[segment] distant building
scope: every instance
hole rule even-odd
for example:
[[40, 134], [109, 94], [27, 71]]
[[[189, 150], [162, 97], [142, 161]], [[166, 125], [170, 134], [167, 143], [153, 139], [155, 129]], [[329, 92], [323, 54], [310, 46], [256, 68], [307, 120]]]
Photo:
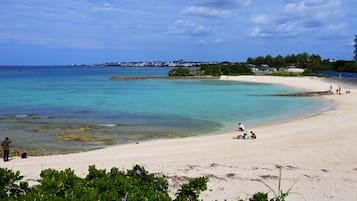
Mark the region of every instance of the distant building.
[[303, 73], [305, 70], [301, 68], [297, 68], [293, 67], [294, 68], [287, 68], [286, 72], [297, 73]]
[[355, 46], [354, 55], [354, 60], [357, 64], [357, 34], [355, 37], [354, 43], [355, 42], [354, 48]]

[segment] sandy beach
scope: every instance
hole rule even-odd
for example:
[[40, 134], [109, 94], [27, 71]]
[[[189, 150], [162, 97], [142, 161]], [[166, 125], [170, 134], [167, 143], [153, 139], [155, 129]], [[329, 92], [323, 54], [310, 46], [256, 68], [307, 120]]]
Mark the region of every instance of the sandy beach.
[[[89, 165], [95, 164], [97, 168], [106, 169], [117, 167], [124, 170], [132, 167], [136, 164], [144, 166], [148, 171], [168, 176], [172, 188], [189, 177], [209, 176], [208, 190], [201, 194], [201, 198], [208, 201], [215, 200], [232, 200], [245, 199], [255, 192], [269, 192], [263, 182], [276, 189], [278, 184], [279, 168], [282, 173], [282, 187], [283, 191], [292, 187], [291, 193], [286, 200], [335, 200], [344, 201], [357, 199], [357, 90], [357, 86], [342, 84], [325, 78], [305, 77], [240, 76], [236, 77], [224, 76], [221, 80], [228, 80], [280, 84], [295, 88], [300, 92], [305, 91], [318, 91], [329, 90], [331, 85], [334, 91], [340, 86], [342, 90], [342, 95], [328, 95], [319, 98], [333, 102], [336, 106], [316, 115], [305, 116], [283, 122], [255, 127], [246, 126], [247, 130], [254, 130], [258, 137], [254, 140], [238, 140], [232, 138], [243, 133], [232, 131], [220, 134], [176, 139], [166, 139], [114, 146], [98, 150], [73, 154], [35, 157], [30, 156], [26, 159], [13, 158], [7, 163], [1, 162], [0, 167], [4, 167], [14, 170], [19, 170], [26, 180], [33, 184], [38, 179], [41, 171], [48, 168], [63, 169], [72, 168], [78, 176], [85, 176]], [[351, 94], [346, 94], [345, 90], [351, 90]]]

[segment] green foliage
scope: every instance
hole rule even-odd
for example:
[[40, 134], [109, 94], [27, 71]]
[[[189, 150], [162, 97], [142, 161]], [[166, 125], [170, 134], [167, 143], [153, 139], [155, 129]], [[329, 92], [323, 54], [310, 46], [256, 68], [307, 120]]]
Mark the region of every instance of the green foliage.
[[[148, 172], [141, 166], [137, 165], [125, 172], [121, 171], [117, 168], [113, 168], [109, 171], [98, 169], [93, 165], [88, 167], [88, 175], [84, 178], [77, 177], [72, 169], [67, 169], [59, 171], [52, 169], [43, 170], [40, 175], [39, 184], [29, 187], [27, 182], [22, 182], [23, 176], [21, 176], [19, 171], [15, 172], [0, 167], [0, 200], [11, 201], [19, 200], [26, 201], [97, 201], [103, 200], [140, 201], [172, 201], [199, 201], [199, 194], [207, 189], [208, 177], [202, 177], [190, 179], [188, 183], [182, 184], [175, 195], [175, 200], [168, 195], [168, 183], [165, 177], [160, 177]], [[256, 192], [248, 201], [284, 201], [290, 192], [291, 188], [284, 193], [281, 188], [281, 169], [280, 171], [278, 188], [276, 192], [275, 190], [261, 180], [275, 196], [269, 200], [268, 193]]]
[[249, 198], [249, 201], [268, 201], [268, 194], [266, 193], [259, 192], [255, 193], [252, 197], [253, 198]]
[[331, 62], [328, 60], [322, 60], [322, 62], [318, 65], [313, 66], [312, 69], [314, 71], [328, 71], [347, 72], [357, 72], [357, 66], [355, 62], [351, 61], [342, 60], [338, 60], [333, 62]]
[[[84, 178], [80, 178], [75, 175], [73, 170], [67, 169], [60, 171], [52, 169], [43, 170], [40, 175], [39, 184], [29, 188], [26, 182], [19, 182], [23, 178], [19, 172], [14, 173], [10, 170], [0, 168], [0, 183], [2, 187], [0, 191], [0, 200], [15, 200], [58, 201], [77, 200], [81, 201], [114, 200], [122, 200], [149, 201], [153, 200], [158, 201], [171, 201], [172, 199], [168, 194], [168, 181], [163, 177], [159, 177], [146, 171], [143, 167], [137, 165], [125, 172], [118, 170], [118, 168], [113, 168], [109, 171], [97, 169], [93, 166], [89, 166], [88, 175]], [[175, 200], [197, 200], [200, 193], [207, 189], [207, 178], [201, 178], [191, 179], [189, 183], [183, 184], [181, 188], [178, 192]]]
[[197, 201], [200, 193], [203, 191], [204, 191], [208, 188], [207, 187], [206, 183], [208, 182], [208, 178], [206, 177], [199, 177], [201, 178], [197, 178], [191, 179], [189, 183], [187, 184], [183, 184], [176, 194], [176, 198], [175, 201]]
[[357, 66], [355, 62], [351, 61], [344, 61], [340, 60], [333, 63], [333, 69], [340, 72], [357, 72]]
[[189, 76], [190, 74], [190, 70], [186, 68], [184, 68], [178, 67], [180, 68], [175, 68], [169, 71], [169, 76]]
[[220, 76], [222, 74], [220, 69], [218, 65], [208, 64], [206, 65], [202, 65], [200, 69], [200, 70], [204, 71], [204, 74], [214, 76]]
[[257, 66], [261, 66], [263, 64], [269, 65], [271, 67], [285, 67], [288, 65], [294, 65], [299, 68], [305, 68], [309, 69], [314, 66], [317, 66], [321, 64], [321, 57], [318, 55], [313, 54], [311, 55], [305, 52], [306, 53], [296, 54], [298, 55], [291, 54], [293, 55], [288, 55], [284, 57], [280, 55], [273, 57], [270, 55], [264, 56], [266, 57], [260, 56], [259, 56], [255, 58], [248, 58], [247, 61], [248, 64], [253, 64]]
[[333, 71], [333, 63], [328, 60], [322, 60], [320, 64], [318, 65], [313, 66], [312, 69], [312, 70], [317, 71]]
[[200, 70], [205, 71], [203, 72], [207, 75], [215, 76], [226, 75], [249, 75], [253, 74], [249, 67], [247, 65], [239, 63], [235, 63], [224, 62], [217, 64], [210, 64], [202, 65]]
[[299, 68], [304, 68], [310, 71], [328, 71], [351, 72], [357, 72], [357, 64], [353, 61], [338, 60], [333, 62], [329, 60], [323, 60], [319, 55], [313, 54], [309, 54], [305, 52], [300, 54], [294, 55], [288, 55], [284, 57], [280, 55], [273, 57], [270, 55], [264, 56], [259, 56], [255, 58], [251, 58], [251, 57], [247, 59], [247, 64], [252, 64], [258, 66], [265, 64], [271, 67], [285, 67], [289, 65], [294, 65]]
[[81, 191], [77, 192], [77, 188], [83, 184], [82, 179], [76, 176], [73, 170], [68, 169], [61, 171], [56, 170], [52, 169], [47, 169], [42, 171], [40, 175], [39, 184], [32, 187], [24, 198], [26, 200], [74, 200], [80, 198]]
[[16, 198], [23, 194], [24, 194], [28, 191], [29, 187], [27, 182], [22, 182], [23, 176], [21, 176], [19, 171], [14, 172], [10, 170], [2, 168], [0, 168], [0, 198]]

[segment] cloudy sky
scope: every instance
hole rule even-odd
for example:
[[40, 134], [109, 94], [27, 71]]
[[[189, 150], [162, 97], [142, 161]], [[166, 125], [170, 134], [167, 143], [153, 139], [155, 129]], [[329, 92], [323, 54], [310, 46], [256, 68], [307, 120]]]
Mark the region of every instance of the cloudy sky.
[[275, 56], [279, 54], [284, 55], [306, 52], [318, 54], [325, 58], [352, 60], [353, 56], [353, 41], [357, 31], [357, 0], [351, 0], [169, 0], [62, 0], [58, 1], [40, 0], [1, 0], [0, 13], [0, 65], [36, 65], [84, 63], [98, 63], [114, 61], [157, 61], [176, 60], [180, 59], [198, 61], [245, 61], [247, 57], [264, 56], [268, 54]]

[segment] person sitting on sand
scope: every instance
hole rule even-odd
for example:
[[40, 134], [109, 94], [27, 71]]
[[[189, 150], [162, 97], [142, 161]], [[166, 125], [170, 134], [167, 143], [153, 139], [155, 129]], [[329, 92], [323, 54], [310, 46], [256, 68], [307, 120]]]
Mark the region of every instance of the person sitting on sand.
[[247, 133], [244, 133], [243, 135], [243, 139], [248, 139], [249, 137]]
[[244, 125], [241, 123], [238, 124], [238, 128], [240, 131], [244, 131], [245, 129]]
[[256, 134], [252, 131], [250, 131], [251, 136], [249, 136], [253, 139], [256, 139]]

